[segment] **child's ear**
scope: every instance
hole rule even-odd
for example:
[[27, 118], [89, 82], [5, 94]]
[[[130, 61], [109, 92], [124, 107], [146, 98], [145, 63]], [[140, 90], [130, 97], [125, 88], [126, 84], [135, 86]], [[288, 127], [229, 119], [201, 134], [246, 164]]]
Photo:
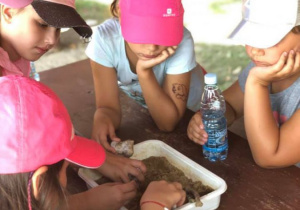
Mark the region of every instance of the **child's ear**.
[[40, 179], [41, 175], [47, 171], [48, 169], [48, 167], [46, 166], [41, 166], [41, 167], [37, 169], [34, 173], [32, 177], [32, 185], [34, 197], [37, 199], [38, 198], [39, 188]]
[[12, 18], [16, 12], [16, 9], [11, 8], [4, 5], [1, 5], [1, 20], [3, 20], [8, 23], [11, 23]]

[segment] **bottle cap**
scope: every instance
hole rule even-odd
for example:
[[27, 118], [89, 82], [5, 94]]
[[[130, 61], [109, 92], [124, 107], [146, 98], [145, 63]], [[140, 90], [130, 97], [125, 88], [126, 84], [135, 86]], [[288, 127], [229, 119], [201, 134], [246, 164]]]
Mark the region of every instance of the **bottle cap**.
[[205, 74], [204, 80], [205, 84], [212, 85], [217, 84], [217, 75], [214, 73], [209, 73]]

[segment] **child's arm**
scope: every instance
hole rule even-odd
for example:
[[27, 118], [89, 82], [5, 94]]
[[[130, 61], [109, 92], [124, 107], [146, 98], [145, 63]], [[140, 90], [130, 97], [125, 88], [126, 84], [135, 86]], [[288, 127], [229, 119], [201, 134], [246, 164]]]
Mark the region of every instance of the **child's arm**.
[[176, 182], [170, 183], [169, 183], [165, 181], [152, 181], [148, 186], [140, 201], [141, 209], [142, 210], [162, 210], [164, 206], [171, 210], [174, 206], [181, 206], [184, 202], [186, 197], [186, 193], [185, 192], [182, 188], [181, 184]]
[[136, 196], [137, 188], [135, 181], [130, 182], [125, 184], [116, 182], [103, 184], [84, 192], [69, 196], [68, 199], [68, 208], [65, 209], [80, 210], [86, 209], [91, 210], [96, 210], [103, 209], [118, 210], [128, 202]]
[[247, 136], [253, 156], [257, 164], [265, 168], [282, 167], [292, 165], [300, 161], [300, 131], [299, 127], [300, 121], [300, 110], [296, 111], [293, 116], [280, 127], [277, 124], [276, 120], [274, 119], [270, 103], [268, 87], [271, 82], [279, 81], [283, 79], [290, 78], [292, 75], [299, 74], [300, 53], [295, 53], [291, 51], [288, 56], [285, 52], [274, 66], [266, 67], [254, 67], [250, 72], [246, 83], [245, 92], [245, 107], [244, 111], [245, 115], [245, 125]]
[[120, 125], [121, 117], [121, 110], [119, 98], [119, 88], [117, 82], [117, 77], [116, 73], [114, 69], [103, 66], [91, 60], [90, 62], [93, 74], [95, 92], [96, 102], [96, 110], [94, 116], [94, 122], [93, 127], [92, 138], [96, 140], [103, 145], [104, 148], [110, 151], [115, 152], [115, 150], [109, 145], [108, 141], [108, 137], [114, 141], [120, 141], [120, 139], [116, 136], [115, 131]]
[[236, 120], [243, 116], [244, 112], [244, 94], [241, 89], [238, 81], [236, 81], [228, 88], [223, 92], [223, 95], [225, 99], [226, 103], [226, 113], [225, 113], [227, 121], [227, 125], [229, 126]]
[[182, 117], [185, 111], [189, 91], [190, 77], [190, 72], [182, 74], [174, 75], [167, 75], [162, 88], [158, 82], [152, 70], [153, 66], [157, 65], [165, 60], [175, 53], [175, 48], [169, 47], [159, 56], [153, 59], [146, 61], [139, 60], [137, 64], [137, 72], [139, 80], [143, 93], [144, 98], [148, 107], [150, 113], [155, 122], [160, 129], [166, 131], [172, 131]]
[[122, 156], [113, 154], [109, 152], [106, 152], [106, 159], [103, 165], [97, 169], [101, 174], [110, 179], [114, 181], [121, 182], [129, 182], [130, 180], [129, 174], [133, 176], [140, 181], [144, 181], [144, 175], [146, 172], [146, 167], [144, 163], [142, 161], [133, 159], [126, 158]]
[[[243, 116], [244, 95], [239, 85], [238, 81], [236, 81], [233, 85], [226, 89], [223, 93], [226, 103], [226, 113], [225, 113], [227, 121], [227, 124], [230, 125], [236, 120], [240, 117]], [[202, 122], [202, 118], [200, 112], [196, 112], [192, 118], [191, 119], [188, 126], [187, 132], [189, 139], [190, 139], [196, 143], [202, 145], [206, 143], [208, 136], [205, 130], [204, 131], [204, 126]]]

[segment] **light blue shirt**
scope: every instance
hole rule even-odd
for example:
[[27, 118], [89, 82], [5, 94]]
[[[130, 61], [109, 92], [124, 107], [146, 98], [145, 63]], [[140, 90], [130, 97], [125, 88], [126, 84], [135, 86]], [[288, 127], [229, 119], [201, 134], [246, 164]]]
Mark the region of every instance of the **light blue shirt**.
[[[104, 66], [112, 68], [116, 70], [120, 88], [131, 97], [146, 107], [141, 88], [138, 79], [137, 74], [133, 73], [130, 68], [129, 62], [126, 55], [125, 42], [121, 32], [121, 28], [118, 19], [112, 18], [99, 25], [94, 32], [91, 40], [86, 50], [86, 55], [92, 60]], [[165, 61], [153, 67], [153, 71], [158, 82], [162, 87], [166, 74], [182, 74], [191, 71], [196, 65], [193, 39], [189, 31], [185, 27], [183, 39], [176, 50], [175, 54], [173, 55]], [[203, 81], [203, 75], [202, 71], [193, 71], [191, 79], [190, 90], [187, 106], [191, 110], [196, 111], [199, 109], [201, 96], [203, 89], [204, 82]]]

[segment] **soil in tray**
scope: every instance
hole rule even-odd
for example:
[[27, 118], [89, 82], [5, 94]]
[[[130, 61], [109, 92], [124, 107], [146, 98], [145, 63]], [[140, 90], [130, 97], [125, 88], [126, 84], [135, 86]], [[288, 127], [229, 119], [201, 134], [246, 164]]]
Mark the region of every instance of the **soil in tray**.
[[[145, 180], [143, 183], [139, 183], [139, 188], [136, 197], [128, 203], [125, 207], [131, 210], [139, 210], [139, 202], [141, 197], [148, 185], [152, 181], [165, 180], [170, 182], [174, 182], [174, 181], [182, 183], [183, 188], [190, 188], [196, 191], [201, 196], [209, 193], [214, 190], [210, 187], [205, 185], [200, 181], [196, 181], [194, 182], [190, 179], [185, 176], [183, 172], [174, 166], [164, 157], [156, 157], [152, 156], [141, 161], [143, 161], [147, 168], [147, 172], [145, 175]], [[187, 193], [187, 198], [186, 202], [195, 202], [195, 198], [193, 194]], [[106, 183], [108, 179], [103, 178], [96, 180], [97, 183], [100, 184]]]

